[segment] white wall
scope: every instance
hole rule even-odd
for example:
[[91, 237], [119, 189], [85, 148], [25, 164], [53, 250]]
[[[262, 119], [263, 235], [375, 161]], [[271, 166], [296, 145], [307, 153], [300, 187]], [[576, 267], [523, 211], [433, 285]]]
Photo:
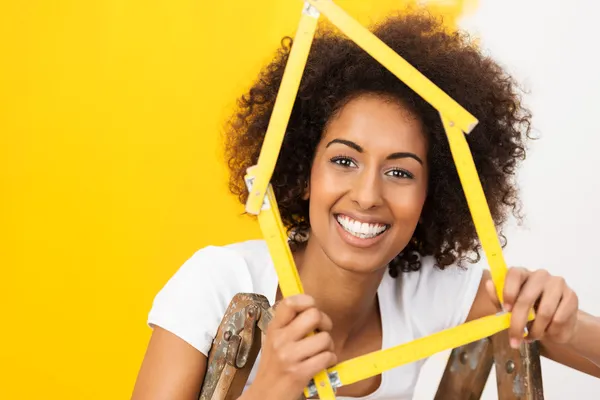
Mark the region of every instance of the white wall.
[[[581, 309], [600, 316], [600, 261], [594, 251], [600, 248], [600, 119], [600, 44], [600, 3], [592, 0], [481, 0], [477, 12], [462, 23], [464, 27], [481, 37], [483, 47], [517, 76], [531, 92], [525, 99], [533, 112], [535, 133], [540, 139], [532, 143], [528, 158], [522, 168], [520, 178], [526, 218], [522, 227], [511, 226], [507, 231], [509, 243], [505, 253], [508, 265], [521, 265], [531, 269], [544, 268], [553, 274], [563, 276], [579, 296]], [[600, 399], [600, 379], [596, 379], [544, 359], [542, 367], [546, 399]], [[447, 359], [448, 352], [429, 359], [421, 377], [415, 399], [432, 399]], [[493, 371], [482, 398], [497, 399], [495, 377]]]

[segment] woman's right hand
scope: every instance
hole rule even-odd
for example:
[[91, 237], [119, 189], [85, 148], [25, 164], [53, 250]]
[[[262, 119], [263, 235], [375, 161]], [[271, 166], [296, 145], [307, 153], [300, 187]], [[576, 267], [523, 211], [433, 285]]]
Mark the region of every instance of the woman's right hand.
[[[331, 336], [332, 323], [329, 317], [317, 309], [313, 298], [303, 294], [284, 298], [276, 307], [275, 315], [268, 327], [262, 347], [261, 359], [258, 366], [256, 378], [241, 398], [246, 399], [258, 399], [297, 400], [312, 377], [321, 371], [336, 364], [337, 360]], [[313, 331], [317, 331], [314, 336], [306, 336]]]

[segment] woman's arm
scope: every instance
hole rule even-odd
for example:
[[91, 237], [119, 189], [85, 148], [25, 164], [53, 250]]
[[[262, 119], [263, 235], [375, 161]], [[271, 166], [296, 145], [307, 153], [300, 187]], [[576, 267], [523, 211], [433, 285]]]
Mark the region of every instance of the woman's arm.
[[[581, 311], [575, 311], [571, 317], [575, 323], [569, 324], [564, 321], [554, 321], [553, 318], [560, 317], [558, 310], [561, 302], [558, 302], [554, 308], [550, 308], [549, 316], [537, 316], [546, 329], [542, 331], [539, 339], [541, 354], [546, 357], [562, 364], [599, 378], [600, 378], [600, 319]], [[528, 294], [523, 291], [526, 278], [531, 276], [519, 269], [507, 276], [508, 285], [505, 285], [505, 300], [510, 300], [513, 316], [511, 323], [511, 331], [522, 332], [527, 322], [527, 310], [530, 309], [529, 302], [533, 305], [540, 302], [541, 295], [519, 302], [519, 297]], [[468, 317], [468, 321], [499, 312], [499, 306], [491, 282], [490, 272], [486, 270], [483, 277], [475, 300]], [[554, 323], [558, 324], [552, 327], [553, 336], [544, 337], [543, 333]], [[558, 337], [562, 335], [570, 339], [561, 343], [554, 341], [551, 337]], [[547, 287], [559, 287], [553, 284]], [[511, 293], [515, 287], [516, 294]], [[560, 331], [563, 325], [564, 333]], [[548, 293], [546, 297], [551, 298]], [[542, 295], [545, 290], [541, 290]], [[539, 335], [540, 329], [537, 329]]]
[[206, 356], [183, 340], [168, 331], [156, 326], [153, 331], [146, 353], [139, 372], [131, 400], [197, 400], [206, 370]]
[[540, 341], [542, 354], [546, 357], [560, 363], [571, 367], [594, 376], [600, 378], [600, 318], [593, 316], [582, 311], [578, 311], [576, 332], [572, 340], [568, 343], [563, 345], [554, 343], [543, 339]]
[[[337, 357], [333, 350], [333, 342], [330, 334], [332, 327], [331, 319], [317, 308], [313, 298], [306, 295], [297, 295], [286, 298], [277, 305], [277, 311], [267, 330], [266, 336], [261, 348], [262, 354], [254, 381], [238, 400], [295, 400], [301, 395], [306, 384], [316, 373], [337, 363]], [[199, 351], [175, 335], [159, 327], [155, 327], [134, 389], [132, 400], [197, 400], [206, 370], [207, 358]], [[308, 333], [318, 330], [315, 335], [308, 336]]]

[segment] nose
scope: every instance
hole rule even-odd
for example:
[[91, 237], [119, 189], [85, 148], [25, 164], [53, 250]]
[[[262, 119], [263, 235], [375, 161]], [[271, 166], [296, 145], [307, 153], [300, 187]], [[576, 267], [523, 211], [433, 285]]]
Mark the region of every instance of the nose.
[[379, 206], [383, 203], [381, 182], [377, 172], [375, 171], [364, 169], [361, 173], [357, 175], [353, 182], [352, 189], [350, 193], [351, 200], [359, 207], [363, 210], [368, 210]]

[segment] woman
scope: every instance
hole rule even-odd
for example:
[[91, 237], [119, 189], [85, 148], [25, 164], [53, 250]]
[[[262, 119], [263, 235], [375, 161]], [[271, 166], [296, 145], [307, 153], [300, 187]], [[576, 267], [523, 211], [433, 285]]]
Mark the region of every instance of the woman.
[[[315, 38], [272, 182], [306, 294], [281, 301], [242, 399], [297, 399], [308, 381], [317, 372], [344, 360], [411, 340], [497, 312], [499, 307], [488, 272], [477, 266], [464, 267], [465, 261], [478, 261], [480, 248], [438, 113], [354, 43], [332, 32], [322, 31]], [[479, 126], [467, 137], [494, 220], [499, 228], [518, 203], [514, 172], [525, 154], [531, 116], [521, 105], [516, 83], [493, 61], [479, 52], [463, 34], [447, 34], [435, 17], [417, 12], [389, 19], [375, 28], [374, 33], [479, 119]], [[281, 300], [274, 269], [265, 243], [259, 240], [201, 249], [168, 282], [155, 299], [148, 321], [154, 329], [134, 392], [133, 399], [196, 399], [206, 368], [207, 354], [228, 303], [237, 292], [263, 293], [272, 304]], [[578, 310], [577, 296], [562, 279], [541, 271], [512, 268], [505, 281], [505, 308], [513, 313], [510, 330], [511, 346], [520, 346], [529, 308], [537, 308], [537, 318], [529, 327], [528, 340], [540, 340], [543, 355], [600, 378], [600, 347], [595, 339], [600, 333], [600, 320]], [[247, 194], [243, 179], [246, 169], [257, 161], [289, 52], [289, 39], [241, 101], [227, 133], [227, 152], [231, 175], [231, 189], [245, 203]], [[338, 398], [411, 399], [423, 360], [337, 390]], [[310, 338], [305, 336], [314, 329], [320, 332]]]

